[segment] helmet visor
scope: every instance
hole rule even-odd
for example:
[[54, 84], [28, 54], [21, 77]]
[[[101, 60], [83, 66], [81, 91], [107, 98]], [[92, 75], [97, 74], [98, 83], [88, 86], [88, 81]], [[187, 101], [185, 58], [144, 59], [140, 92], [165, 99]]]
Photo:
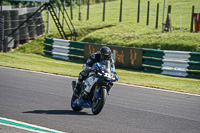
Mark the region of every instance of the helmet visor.
[[109, 60], [110, 59], [110, 55], [101, 55], [102, 60]]

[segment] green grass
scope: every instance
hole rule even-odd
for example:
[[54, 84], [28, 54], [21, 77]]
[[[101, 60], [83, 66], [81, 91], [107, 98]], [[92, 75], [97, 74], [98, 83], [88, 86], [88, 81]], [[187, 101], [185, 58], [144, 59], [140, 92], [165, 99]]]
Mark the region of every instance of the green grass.
[[[36, 54], [20, 53], [0, 53], [0, 66], [4, 66], [17, 68], [31, 70], [50, 73], [65, 75], [77, 77], [82, 68], [83, 62], [76, 62], [60, 60], [49, 57]], [[200, 80], [198, 79], [183, 78], [177, 77], [168, 76], [157, 74], [145, 73], [138, 71], [122, 69], [117, 68], [116, 71], [118, 74], [120, 79], [119, 82], [124, 83], [154, 87], [171, 90], [185, 92], [197, 94], [200, 94]]]
[[[78, 21], [78, 13], [79, 9], [77, 5], [73, 10], [73, 23], [77, 31], [79, 36], [78, 40], [81, 41], [94, 43], [133, 47], [148, 48], [167, 50], [190, 51], [196, 52], [200, 52], [200, 33], [190, 33], [191, 18], [192, 6], [195, 5], [195, 12], [199, 12], [200, 4], [195, 0], [166, 0], [166, 13], [167, 15], [167, 6], [170, 5], [172, 6], [172, 11], [171, 16], [173, 29], [173, 33], [161, 33], [163, 10], [163, 0], [151, 0], [150, 13], [150, 23], [148, 27], [146, 24], [147, 0], [141, 1], [140, 23], [137, 23], [137, 0], [123, 0], [123, 8], [122, 21], [120, 24], [119, 21], [120, 1], [118, 0], [117, 1], [107, 2], [106, 5], [106, 13], [105, 22], [102, 22], [103, 4], [94, 4], [90, 5], [90, 15], [89, 20], [86, 20], [87, 10], [87, 6], [82, 4], [81, 9], [82, 21]], [[159, 23], [159, 28], [155, 30], [156, 7], [158, 2], [160, 4]], [[56, 27], [51, 20], [51, 25], [50, 32], [55, 35]], [[67, 9], [68, 13], [70, 13], [69, 7]], [[180, 15], [181, 17], [181, 25], [180, 22]], [[67, 29], [66, 23], [65, 28]], [[166, 14], [164, 18], [166, 19]]]
[[[147, 0], [142, 1], [141, 6], [142, 11], [140, 21], [138, 24], [136, 19], [137, 7], [136, 9], [137, 0], [127, 0], [124, 2], [122, 23], [119, 23], [119, 0], [117, 1], [109, 2], [106, 6], [106, 21], [102, 23], [102, 9], [103, 5], [101, 4], [92, 5], [90, 11], [90, 20], [86, 22], [86, 6], [81, 6], [82, 17], [82, 21], [78, 21], [78, 8], [74, 9], [74, 18], [73, 23], [79, 35], [78, 40], [102, 44], [147, 48], [179, 50], [192, 51], [200, 51], [199, 47], [200, 45], [200, 34], [196, 33], [189, 33], [191, 15], [190, 10], [193, 4], [196, 6], [195, 12], [197, 13], [200, 3], [196, 3], [196, 0], [167, 0], [167, 5], [172, 4], [172, 12], [174, 13], [176, 8], [176, 15], [184, 14], [188, 10], [188, 19], [183, 17], [185, 21], [182, 22], [182, 30], [180, 30], [179, 23], [179, 18], [172, 14], [172, 24], [174, 29], [174, 33], [161, 33], [161, 21], [162, 9], [160, 13], [159, 24], [159, 29], [155, 29], [155, 20], [151, 18], [150, 25], [146, 27], [146, 4]], [[44, 55], [43, 51], [44, 43], [44, 36], [60, 38], [59, 34], [51, 18], [50, 27], [50, 33], [36, 39], [22, 46], [13, 52], [7, 53], [0, 53], [0, 65], [5, 66], [38, 71], [52, 73], [77, 77], [82, 68], [83, 62], [77, 62], [58, 60]], [[119, 82], [153, 87], [184, 92], [200, 94], [200, 80], [198, 79], [185, 78], [168, 76], [157, 74], [146, 73], [138, 71], [122, 69], [117, 68], [116, 70], [120, 78]], [[151, 5], [155, 7], [158, 1], [162, 7], [163, 5], [163, 0], [151, 0]], [[156, 8], [151, 8], [153, 14]], [[65, 30], [69, 33], [66, 26], [65, 24]], [[44, 19], [46, 15], [44, 11]]]
[[63, 60], [57, 60], [47, 56], [43, 56], [35, 54], [17, 53], [0, 53], [0, 65], [3, 66], [18, 68], [30, 70], [45, 72], [59, 74], [73, 76], [77, 76], [82, 67], [82, 64], [75, 63], [71, 62], [61, 61]]
[[28, 43], [24, 44], [24, 45], [19, 47], [15, 50], [11, 53], [27, 53], [42, 54], [40, 55], [44, 54], [43, 52], [44, 44], [45, 38], [44, 40], [45, 34], [44, 36], [36, 38], [35, 40], [31, 41]]

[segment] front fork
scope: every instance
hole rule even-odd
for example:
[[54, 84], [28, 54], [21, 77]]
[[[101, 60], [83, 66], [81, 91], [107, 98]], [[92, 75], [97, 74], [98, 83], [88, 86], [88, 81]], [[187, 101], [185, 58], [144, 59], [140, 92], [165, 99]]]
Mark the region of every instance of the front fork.
[[[105, 85], [101, 86], [99, 81], [97, 81], [95, 85], [94, 96], [93, 97], [93, 101], [96, 101], [98, 98], [98, 96], [101, 91], [101, 89], [104, 89], [104, 87], [107, 91], [108, 96], [109, 94], [109, 92], [113, 84], [107, 84], [104, 86]], [[99, 85], [100, 85], [100, 86], [99, 87]]]

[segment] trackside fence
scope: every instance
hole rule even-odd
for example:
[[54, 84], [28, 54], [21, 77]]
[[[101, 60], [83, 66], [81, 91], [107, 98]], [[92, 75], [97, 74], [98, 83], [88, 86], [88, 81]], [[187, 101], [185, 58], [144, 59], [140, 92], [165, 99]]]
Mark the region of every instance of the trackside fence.
[[78, 59], [83, 60], [84, 58], [84, 44], [83, 42], [79, 42], [67, 40], [51, 38], [45, 37], [44, 52], [47, 55], [49, 55], [55, 58], [63, 59], [65, 60], [74, 59]]
[[183, 77], [187, 77], [200, 78], [200, 53], [196, 52], [191, 52], [175, 51], [171, 51], [163, 50], [165, 51], [160, 50], [144, 49], [143, 50], [143, 60], [142, 67], [145, 72], [149, 72], [158, 73], [166, 75], [178, 76]]
[[[109, 46], [113, 52], [114, 50], [115, 52], [114, 57], [116, 66], [122, 68], [137, 70], [141, 70], [145, 72], [157, 73], [161, 74], [174, 76], [185, 77], [200, 78], [200, 52], [192, 52], [176, 51], [160, 50], [148, 49], [144, 49], [129, 47], [125, 47]], [[45, 37], [44, 52], [47, 55], [49, 55], [55, 58], [57, 58], [67, 60], [72, 60], [76, 59], [80, 60], [85, 61], [88, 59], [91, 54], [99, 50], [102, 46], [103, 45], [89, 43], [85, 42], [81, 42], [59, 39]]]

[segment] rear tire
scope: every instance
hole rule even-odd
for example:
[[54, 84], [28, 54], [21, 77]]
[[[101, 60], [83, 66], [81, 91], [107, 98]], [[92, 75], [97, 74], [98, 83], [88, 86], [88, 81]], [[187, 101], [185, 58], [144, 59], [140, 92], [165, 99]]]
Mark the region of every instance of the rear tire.
[[107, 97], [107, 90], [104, 88], [102, 88], [99, 94], [98, 99], [95, 103], [95, 101], [92, 102], [92, 113], [95, 115], [99, 114], [103, 108]]
[[80, 107], [79, 107], [73, 103], [76, 101], [77, 97], [74, 95], [72, 95], [71, 102], [71, 108], [75, 111], [80, 111], [84, 108]]

